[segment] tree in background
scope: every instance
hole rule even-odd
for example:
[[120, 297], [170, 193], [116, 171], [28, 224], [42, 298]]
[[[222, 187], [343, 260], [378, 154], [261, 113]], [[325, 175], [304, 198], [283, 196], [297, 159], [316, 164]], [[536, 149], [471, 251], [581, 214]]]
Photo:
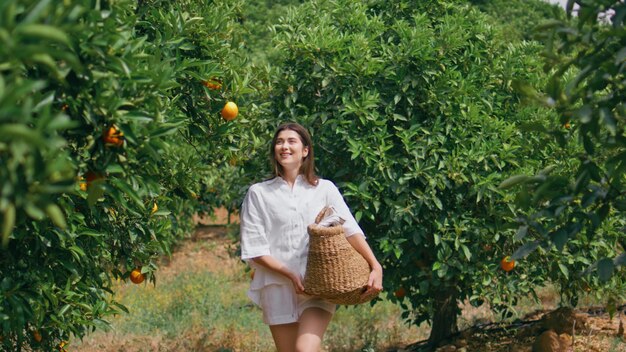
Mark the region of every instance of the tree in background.
[[[549, 143], [556, 143], [559, 147], [577, 159], [576, 167], [562, 169], [559, 160], [554, 165], [555, 171], [532, 176], [517, 175], [504, 182], [503, 187], [521, 186], [517, 204], [522, 208], [535, 209], [519, 219], [520, 225], [516, 238], [526, 242], [513, 257], [521, 258], [536, 250], [544, 251], [554, 248], [562, 252], [575, 253], [576, 257], [584, 259], [574, 275], [578, 277], [584, 276], [602, 286], [603, 290], [597, 292], [598, 297], [608, 297], [609, 308], [615, 309], [615, 302], [624, 299], [626, 279], [623, 267], [626, 262], [625, 218], [626, 204], [626, 190], [624, 186], [626, 166], [626, 141], [624, 130], [626, 114], [624, 76], [626, 53], [624, 19], [626, 15], [626, 5], [621, 1], [568, 1], [567, 12], [571, 19], [574, 6], [579, 5], [572, 22], [555, 19], [540, 27], [537, 32], [546, 43], [543, 52], [548, 82], [540, 94], [526, 83], [520, 83], [520, 88], [528, 96], [555, 111], [559, 117], [526, 126], [526, 130], [543, 132]], [[601, 248], [601, 255], [595, 257], [588, 254]], [[608, 229], [619, 228], [616, 233]], [[590, 276], [591, 271], [598, 274]]]
[[548, 19], [553, 18], [565, 19], [565, 13], [561, 7], [555, 4], [549, 5], [543, 0], [470, 0], [469, 2], [482, 11], [490, 15], [495, 22], [499, 23], [511, 38], [527, 40], [538, 40], [533, 34], [533, 30]]
[[385, 286], [391, 297], [405, 309], [404, 316], [417, 324], [430, 320], [432, 327], [430, 342], [433, 346], [457, 330], [458, 303], [466, 300], [477, 306], [487, 302], [498, 311], [511, 312], [520, 297], [532, 292], [548, 279], [550, 257], [537, 256], [508, 273], [499, 268], [502, 258], [513, 253], [515, 230], [509, 225], [516, 215], [513, 203], [516, 194], [496, 188], [503, 179], [516, 172], [543, 169], [545, 159], [559, 156], [536, 149], [539, 137], [520, 133], [518, 126], [550, 114], [547, 110], [522, 104], [512, 82], [519, 77], [538, 84], [542, 82], [539, 44], [513, 39], [497, 21], [470, 6], [447, 1], [399, 2], [374, 1], [362, 2], [345, 1], [312, 1], [289, 11], [275, 28], [275, 43], [280, 52], [273, 62], [281, 66], [272, 91], [274, 114], [281, 120], [295, 120], [309, 126], [316, 142], [319, 170], [322, 175], [338, 183], [369, 238], [378, 243], [379, 255], [385, 267]]

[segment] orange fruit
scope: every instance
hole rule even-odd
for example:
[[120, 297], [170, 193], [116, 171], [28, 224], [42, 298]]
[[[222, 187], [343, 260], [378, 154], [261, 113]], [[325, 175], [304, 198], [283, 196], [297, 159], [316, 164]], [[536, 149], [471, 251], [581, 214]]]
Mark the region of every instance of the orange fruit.
[[206, 87], [211, 90], [218, 90], [222, 88], [222, 80], [217, 77], [211, 77], [210, 79], [202, 82], [202, 84]]
[[85, 176], [87, 183], [91, 183], [91, 182], [100, 178], [101, 178], [101, 176], [95, 172], [91, 171], [88, 171]]
[[140, 269], [138, 268], [136, 268], [132, 270], [130, 275], [130, 279], [133, 283], [138, 284], [142, 283], [145, 279], [145, 276], [142, 274]]
[[103, 132], [102, 138], [106, 145], [112, 145], [118, 147], [122, 146], [124, 141], [123, 133], [117, 129], [113, 124], [112, 126], [107, 129], [106, 128]]
[[156, 202], [155, 201], [153, 207], [151, 211], [151, 215], [157, 212], [158, 210], [158, 206]]
[[566, 122], [563, 126], [564, 128], [569, 129], [571, 128], [571, 126], [570, 122]]
[[32, 333], [34, 340], [39, 343], [42, 341], [42, 337], [39, 331], [38, 330], [34, 330]]
[[236, 118], [238, 114], [238, 106], [233, 102], [227, 102], [221, 111], [222, 116], [226, 121], [230, 121]]
[[87, 191], [87, 181], [86, 183], [84, 177], [80, 176], [82, 177], [79, 177], [79, 187], [81, 191]]
[[406, 293], [405, 289], [403, 287], [399, 287], [394, 293], [395, 297], [399, 299], [401, 299], [405, 297]]
[[93, 171], [89, 171], [85, 174], [85, 178], [86, 182], [83, 187], [82, 183], [79, 185], [81, 190], [85, 190], [86, 191], [93, 181], [99, 180], [104, 178], [102, 174], [97, 173]]
[[217, 90], [221, 89], [222, 85], [218, 82], [212, 81], [203, 81], [203, 85], [209, 89], [212, 90]]
[[506, 272], [510, 272], [515, 266], [515, 261], [510, 258], [509, 256], [505, 256], [500, 262], [500, 265], [502, 269]]

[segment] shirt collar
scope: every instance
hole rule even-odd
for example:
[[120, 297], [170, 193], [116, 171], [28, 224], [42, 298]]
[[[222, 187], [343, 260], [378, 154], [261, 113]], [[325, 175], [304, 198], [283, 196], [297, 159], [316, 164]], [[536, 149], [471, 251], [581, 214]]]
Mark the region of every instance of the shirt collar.
[[[285, 183], [287, 183], [281, 176], [277, 176], [270, 180], [270, 183], [273, 183], [271, 184], [278, 182], [287, 184]], [[293, 185], [301, 183], [303, 180], [304, 182], [304, 175], [300, 174], [296, 177], [296, 179]]]

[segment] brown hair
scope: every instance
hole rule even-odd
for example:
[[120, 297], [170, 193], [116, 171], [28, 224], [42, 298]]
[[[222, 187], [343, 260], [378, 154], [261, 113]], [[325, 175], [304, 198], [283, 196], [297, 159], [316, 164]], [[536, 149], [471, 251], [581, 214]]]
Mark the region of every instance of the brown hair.
[[308, 155], [304, 158], [298, 174], [303, 175], [307, 182], [313, 186], [317, 186], [319, 177], [315, 173], [313, 148], [312, 139], [306, 128], [296, 122], [282, 123], [277, 129], [272, 140], [270, 147], [270, 158], [272, 167], [274, 172], [274, 176], [284, 176], [284, 171], [282, 166], [277, 161], [275, 157], [275, 147], [279, 133], [285, 130], [291, 130], [298, 133], [301, 141], [306, 148], [308, 148]]

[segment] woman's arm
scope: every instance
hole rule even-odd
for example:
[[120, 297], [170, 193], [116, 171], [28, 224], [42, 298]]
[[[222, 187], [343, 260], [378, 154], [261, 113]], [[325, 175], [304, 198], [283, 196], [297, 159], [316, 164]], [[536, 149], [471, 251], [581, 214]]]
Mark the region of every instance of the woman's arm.
[[356, 251], [362, 255], [368, 263], [371, 270], [367, 286], [368, 287], [364, 295], [374, 294], [380, 292], [382, 289], [382, 275], [383, 277], [382, 267], [375, 257], [370, 247], [362, 234], [357, 233], [346, 238], [348, 241]]
[[268, 255], [252, 258], [251, 260], [260, 265], [271, 270], [280, 274], [290, 279], [294, 286], [296, 293], [300, 294], [304, 292], [304, 287], [302, 281], [302, 279], [299, 274], [295, 273], [288, 268], [281, 262], [273, 257]]

